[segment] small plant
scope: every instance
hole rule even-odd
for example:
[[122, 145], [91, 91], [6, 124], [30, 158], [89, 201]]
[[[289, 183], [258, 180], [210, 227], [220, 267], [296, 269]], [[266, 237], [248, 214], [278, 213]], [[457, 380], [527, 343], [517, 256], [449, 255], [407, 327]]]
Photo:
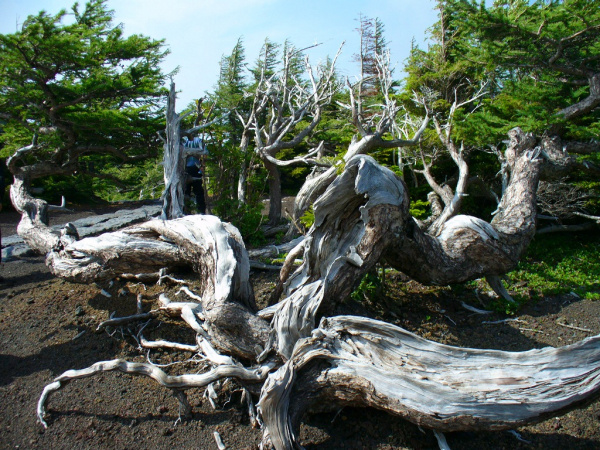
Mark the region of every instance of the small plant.
[[490, 303], [489, 308], [499, 313], [511, 316], [515, 315], [521, 308], [525, 304], [528, 299], [524, 297], [520, 296], [514, 296], [514, 302], [511, 303], [500, 297], [495, 299]]
[[301, 216], [299, 220], [302, 225], [306, 228], [311, 228], [315, 221], [315, 217], [314, 212], [312, 204], [307, 211]]
[[383, 293], [384, 285], [382, 277], [380, 277], [376, 269], [372, 269], [364, 275], [358, 287], [351, 293], [351, 298], [357, 301], [361, 301], [365, 299], [371, 300]]
[[345, 168], [345, 164], [344, 155], [340, 154], [336, 154], [338, 155], [332, 157], [330, 156], [326, 156], [320, 159], [321, 162], [329, 164], [332, 166], [336, 167], [336, 171], [337, 175], [341, 175]]
[[428, 214], [428, 209], [430, 204], [429, 201], [415, 200], [416, 201], [411, 201], [410, 206], [410, 213], [414, 218], [419, 219], [423, 219], [427, 218]]

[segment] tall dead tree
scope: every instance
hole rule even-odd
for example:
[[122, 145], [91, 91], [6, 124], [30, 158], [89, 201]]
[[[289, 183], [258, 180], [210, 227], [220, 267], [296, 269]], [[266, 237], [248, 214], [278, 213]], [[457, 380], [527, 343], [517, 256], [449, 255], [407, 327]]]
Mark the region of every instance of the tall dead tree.
[[[236, 111], [237, 117], [243, 127], [239, 146], [241, 155], [246, 155], [248, 154], [251, 141], [254, 134], [252, 128], [256, 126], [257, 116], [261, 116], [267, 106], [266, 98], [255, 95], [253, 97], [253, 104], [247, 117], [243, 117], [239, 111]], [[248, 169], [248, 165], [245, 159], [244, 159], [240, 168], [240, 174], [238, 179], [237, 194], [238, 201], [243, 204], [246, 204]]]
[[357, 20], [358, 26], [355, 31], [359, 34], [360, 42], [359, 53], [353, 55], [353, 59], [359, 64], [360, 70], [360, 79], [358, 87], [359, 96], [374, 96], [378, 93], [382, 92], [381, 86], [379, 82], [380, 78], [379, 65], [377, 59], [383, 56], [387, 51], [387, 43], [384, 37], [384, 23], [378, 18], [370, 18], [360, 14]]
[[163, 139], [164, 143], [164, 149], [163, 164], [165, 189], [162, 196], [163, 200], [163, 208], [161, 216], [164, 219], [174, 219], [184, 216], [185, 164], [185, 160], [181, 143], [180, 128], [181, 116], [175, 112], [176, 97], [175, 84], [171, 82], [169, 95], [167, 101], [165, 138]]
[[163, 141], [164, 153], [163, 159], [165, 188], [162, 195], [163, 207], [161, 218], [166, 219], [172, 219], [184, 217], [184, 198], [186, 178], [185, 167], [187, 157], [192, 155], [201, 156], [207, 154], [203, 144], [196, 146], [188, 146], [182, 145], [182, 137], [188, 138], [193, 136], [202, 130], [216, 123], [217, 119], [210, 121], [210, 110], [207, 116], [203, 117], [201, 109], [201, 100], [197, 100], [197, 117], [192, 128], [181, 130], [181, 121], [195, 111], [189, 111], [181, 115], [175, 112], [176, 96], [175, 84], [171, 82], [170, 90], [167, 102], [165, 137], [160, 136]]
[[[329, 66], [318, 67], [315, 72], [309, 61], [308, 57], [304, 58], [303, 65], [308, 81], [301, 80], [299, 74], [294, 73], [294, 63], [300, 51], [291, 46], [285, 46], [283, 57], [283, 63], [280, 71], [271, 76], [267, 76], [263, 69], [254, 94], [256, 98], [250, 118], [246, 123], [254, 131], [255, 149], [256, 153], [264, 165], [268, 173], [269, 198], [270, 202], [269, 215], [269, 224], [276, 225], [282, 218], [281, 166], [297, 164], [319, 164], [314, 157], [319, 153], [320, 148], [316, 148], [307, 154], [291, 160], [282, 161], [276, 157], [280, 151], [295, 148], [305, 140], [315, 129], [321, 120], [323, 107], [330, 102], [335, 91], [335, 64], [341, 49]], [[266, 124], [261, 122], [262, 118], [260, 114], [263, 110], [267, 112]]]
[[[202, 373], [171, 375], [154, 365], [116, 360], [99, 362], [85, 369], [66, 371], [45, 388], [38, 405], [39, 419], [47, 426], [45, 406], [52, 394], [71, 380], [113, 370], [150, 377], [175, 392], [188, 412], [185, 390], [206, 387], [218, 379], [233, 377], [261, 389], [258, 410], [262, 418], [265, 445], [287, 450], [299, 445], [296, 431], [304, 413], [315, 405], [355, 405], [379, 408], [436, 431], [511, 428], [566, 411], [600, 395], [600, 336], [564, 348], [513, 352], [464, 349], [432, 343], [395, 326], [364, 317], [328, 317], [336, 304], [348, 296], [359, 279], [382, 258], [416, 279], [435, 284], [455, 283], [513, 269], [535, 231], [535, 195], [541, 164], [539, 143], [533, 136], [514, 129], [505, 155], [510, 176], [498, 213], [491, 223], [460, 214], [445, 222], [439, 235], [429, 235], [418, 227], [409, 212], [408, 190], [402, 180], [368, 156], [358, 155], [349, 160], [342, 175], [336, 179], [314, 205], [315, 223], [304, 240], [302, 265], [287, 278], [282, 301], [257, 313], [248, 279], [248, 257], [237, 229], [213, 216], [193, 216], [167, 221], [158, 220], [100, 237], [72, 242], [61, 250], [51, 252], [48, 259], [52, 271], [75, 281], [111, 278], [124, 272], [147, 273], [183, 264], [193, 266], [198, 275], [197, 293], [186, 290], [189, 300], [177, 303], [161, 294], [159, 307], [150, 313], [177, 315], [196, 333], [197, 345], [140, 339], [141, 346], [171, 348], [198, 353], [209, 367]], [[123, 319], [129, 321], [149, 317], [143, 314]]]
[[[365, 154], [379, 148], [393, 148], [413, 146], [417, 144], [428, 123], [428, 116], [423, 120], [412, 138], [408, 139], [401, 138], [402, 134], [399, 122], [404, 119], [399, 116], [403, 108], [390, 96], [392, 83], [389, 52], [384, 52], [383, 56], [376, 58], [378, 69], [381, 75], [378, 79], [383, 97], [383, 102], [371, 107], [367, 110], [362, 86], [364, 79], [360, 78], [356, 85], [352, 85], [346, 80], [350, 96], [350, 104], [342, 104], [340, 105], [350, 111], [352, 123], [358, 132], [358, 136], [354, 136], [350, 145], [343, 158], [345, 164], [356, 155]], [[298, 193], [295, 200], [293, 217], [297, 221], [326, 189], [337, 176], [338, 167], [331, 167], [313, 178], [308, 178]]]

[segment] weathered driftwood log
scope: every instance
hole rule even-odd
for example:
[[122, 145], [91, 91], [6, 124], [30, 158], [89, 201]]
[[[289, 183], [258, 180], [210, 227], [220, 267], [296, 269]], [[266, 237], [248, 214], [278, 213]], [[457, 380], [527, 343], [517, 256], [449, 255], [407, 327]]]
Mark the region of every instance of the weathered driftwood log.
[[393, 325], [371, 319], [347, 316], [323, 319], [311, 337], [298, 342], [289, 361], [267, 379], [259, 404], [265, 426], [265, 437], [278, 449], [296, 449], [299, 422], [307, 408], [326, 409], [341, 405], [374, 407], [398, 415], [419, 425], [441, 431], [453, 431], [469, 429], [509, 429], [565, 412], [579, 404], [597, 397], [600, 393], [600, 336], [589, 338], [576, 344], [560, 348], [548, 348], [517, 352], [458, 348], [431, 342]]
[[197, 215], [169, 221], [155, 220], [119, 231], [73, 242], [58, 251], [51, 251], [47, 257], [47, 264], [53, 273], [72, 281], [85, 283], [95, 280], [110, 279], [125, 273], [145, 273], [157, 271], [164, 267], [173, 268], [184, 266], [193, 267], [199, 275], [201, 306], [208, 332], [218, 348], [241, 358], [252, 359], [262, 351], [267, 338], [268, 324], [253, 314], [256, 310], [252, 288], [249, 282], [249, 268], [247, 252], [237, 229], [213, 216]]
[[[79, 271], [82, 281], [98, 274], [115, 274], [124, 269], [121, 257], [129, 260], [124, 266], [146, 272], [151, 258], [134, 256], [160, 247], [167, 259], [193, 265], [200, 279], [200, 294], [189, 303], [162, 303], [172, 309], [197, 333], [198, 345], [192, 348], [211, 362], [211, 375], [237, 376], [228, 370], [218, 371], [218, 367], [243, 367], [233, 359], [262, 362], [248, 369], [259, 383], [266, 377], [259, 406], [264, 420], [265, 441], [280, 449], [292, 448], [297, 443], [294, 430], [304, 411], [314, 405], [319, 396], [341, 404], [361, 404], [383, 409], [419, 424], [441, 430], [509, 428], [565, 411], [597, 395], [600, 385], [600, 336], [572, 346], [517, 353], [454, 348], [430, 342], [394, 326], [365, 318], [337, 317], [325, 318], [337, 302], [343, 301], [369, 269], [383, 257], [415, 277], [433, 283], [450, 283], [487, 275], [494, 276], [514, 267], [532, 235], [535, 222], [535, 189], [540, 166], [533, 137], [514, 129], [507, 153], [511, 173], [499, 213], [491, 223], [473, 217], [457, 216], [447, 222], [438, 237], [420, 232], [409, 212], [409, 199], [404, 183], [389, 170], [378, 165], [371, 157], [359, 155], [348, 161], [344, 173], [333, 182], [315, 204], [315, 222], [302, 245], [303, 263], [285, 282], [284, 297], [279, 303], [255, 314], [253, 298], [248, 281], [248, 257], [236, 229], [211, 216], [195, 216], [169, 221], [153, 221], [101, 239], [73, 242], [49, 256], [54, 267], [72, 264], [64, 273]], [[66, 372], [47, 388], [39, 403], [42, 417], [47, 394], [59, 388], [64, 381], [107, 370], [120, 370], [134, 374], [144, 374], [178, 390], [198, 386], [197, 379], [170, 379], [144, 366], [131, 366], [117, 361], [100, 363], [82, 371]], [[263, 367], [281, 367], [267, 375]], [[127, 246], [129, 238], [136, 246]]]
[[[50, 205], [44, 200], [35, 198], [30, 194], [32, 180], [53, 175], [61, 175], [66, 176], [75, 174], [80, 169], [79, 158], [87, 153], [94, 152], [115, 156], [125, 162], [132, 162], [148, 158], [148, 154], [127, 155], [123, 149], [119, 149], [110, 145], [90, 146], [80, 144], [77, 139], [67, 139], [68, 143], [55, 148], [51, 148], [43, 144], [38, 144], [36, 134], [31, 145], [19, 149], [6, 160], [7, 167], [13, 176], [13, 183], [10, 190], [10, 196], [12, 204], [22, 217], [17, 229], [18, 233], [32, 250], [41, 254], [46, 254], [52, 249], [57, 249], [77, 238], [77, 230], [70, 226], [66, 233], [57, 233], [48, 226], [49, 222], [48, 212], [55, 210], [66, 210], [64, 196], [60, 206]], [[109, 175], [85, 172], [93, 176], [110, 179], [118, 183], [116, 179]]]

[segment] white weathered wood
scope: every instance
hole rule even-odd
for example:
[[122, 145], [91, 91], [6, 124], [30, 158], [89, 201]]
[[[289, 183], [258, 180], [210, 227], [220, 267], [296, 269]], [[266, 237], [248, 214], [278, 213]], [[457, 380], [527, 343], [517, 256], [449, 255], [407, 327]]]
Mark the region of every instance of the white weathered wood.
[[95, 375], [102, 372], [117, 371], [134, 375], [143, 375], [151, 378], [167, 388], [176, 389], [188, 389], [196, 387], [203, 387], [217, 380], [228, 377], [233, 377], [247, 381], [262, 381], [271, 369], [272, 365], [265, 365], [252, 369], [248, 369], [238, 365], [222, 365], [202, 374], [188, 374], [176, 376], [169, 375], [159, 368], [152, 364], [130, 362], [118, 360], [98, 362], [85, 369], [67, 371], [55, 378], [54, 382], [46, 386], [38, 402], [37, 414], [40, 421], [47, 429], [47, 424], [45, 420], [45, 406], [49, 396], [71, 380], [85, 378]]
[[221, 437], [219, 433], [216, 431], [214, 431], [213, 434], [217, 446], [219, 450], [226, 450], [227, 448], [223, 442]]
[[10, 190], [11, 201], [16, 210], [23, 216], [17, 227], [17, 233], [20, 235], [30, 248], [39, 253], [45, 254], [53, 248], [59, 245], [60, 239], [59, 234], [51, 230], [48, 225], [48, 205], [45, 201], [32, 197], [29, 193], [29, 180], [23, 176], [15, 175]]
[[[64, 242], [61, 236], [51, 230], [48, 226], [49, 221], [48, 210], [64, 209], [65, 201], [63, 197], [61, 206], [50, 206], [43, 200], [34, 198], [30, 193], [32, 180], [53, 175], [73, 175], [79, 168], [79, 157], [92, 151], [97, 153], [113, 155], [125, 162], [134, 162], [148, 157], [148, 154], [127, 155], [126, 148], [116, 148], [111, 145], [102, 145], [92, 148], [87, 145], [81, 145], [75, 140], [54, 148], [37, 144], [37, 134], [34, 134], [33, 141], [31, 145], [19, 149], [6, 160], [7, 167], [13, 176], [13, 183], [10, 190], [11, 201], [16, 210], [21, 214], [22, 219], [17, 228], [18, 233], [32, 250], [41, 254], [45, 254], [52, 249], [58, 248], [67, 244], [70, 239]], [[92, 176], [109, 178], [118, 181], [112, 176], [88, 173]], [[55, 127], [50, 127], [43, 130], [49, 131]]]
[[[396, 414], [414, 423], [441, 431], [453, 431], [471, 429], [509, 429], [563, 412], [600, 393], [600, 335], [566, 347], [537, 349], [523, 352], [510, 352], [461, 348], [434, 343], [393, 325], [371, 319], [348, 316], [325, 318], [310, 337], [298, 342], [289, 361], [270, 377], [264, 387], [259, 405], [271, 442], [278, 449], [292, 449], [297, 437], [293, 417], [309, 407], [313, 401], [334, 401], [336, 405], [371, 406]], [[302, 372], [305, 367], [320, 367], [317, 371]], [[317, 400], [312, 392], [320, 392]]]
[[492, 275], [503, 275], [514, 268], [534, 235], [536, 226], [536, 205], [535, 196], [541, 163], [534, 137], [515, 128], [509, 135], [511, 140], [506, 153], [511, 175], [509, 183], [505, 191], [494, 219], [489, 223], [474, 217], [459, 215], [445, 222], [439, 236], [431, 236], [415, 226], [407, 228], [404, 240], [396, 247], [386, 252], [386, 260], [394, 267], [422, 283], [444, 285]]
[[[344, 170], [314, 204], [315, 222], [302, 243], [290, 252], [303, 252], [303, 263], [285, 281], [283, 301], [256, 314], [252, 291], [248, 281], [248, 257], [237, 229], [211, 216], [193, 216], [167, 221], [157, 220], [91, 240], [75, 241], [52, 253], [55, 267], [70, 264], [64, 275], [86, 279], [117, 274], [125, 268], [146, 272], [158, 264], [146, 255], [160, 252], [165, 263], [192, 265], [198, 274], [199, 287], [190, 302], [172, 302], [161, 294], [162, 310], [177, 315], [197, 334], [197, 348], [204, 360], [216, 368], [205, 374], [166, 378], [161, 373], [117, 360], [79, 371], [65, 373], [44, 391], [37, 411], [42, 421], [47, 396], [61, 387], [61, 382], [111, 369], [148, 375], [171, 388], [187, 389], [231, 376], [263, 384], [259, 406], [264, 422], [265, 439], [281, 450], [297, 445], [295, 431], [304, 411], [320, 398], [332, 405], [347, 404], [375, 407], [397, 414], [415, 423], [441, 431], [510, 428], [558, 414], [596, 397], [600, 391], [600, 336], [566, 347], [515, 353], [450, 347], [428, 341], [390, 324], [359, 317], [328, 317], [336, 303], [346, 298], [364, 274], [383, 258], [417, 280], [442, 284], [501, 274], [515, 266], [535, 231], [535, 190], [541, 165], [533, 137], [513, 129], [506, 157], [510, 177], [493, 222], [459, 214], [446, 222], [436, 237], [421, 231], [409, 213], [409, 198], [404, 181], [366, 155], [357, 155], [348, 161]], [[256, 361], [266, 361], [260, 368], [246, 367]]]
[[166, 136], [164, 140], [164, 156], [163, 160], [164, 170], [164, 182], [165, 188], [162, 196], [163, 202], [163, 209], [161, 217], [164, 219], [176, 219], [184, 216], [184, 207], [185, 173], [184, 169], [185, 165], [184, 157], [181, 144], [180, 131], [180, 123], [183, 117], [175, 112], [176, 97], [175, 84], [171, 81], [170, 91], [167, 102], [166, 117]]
[[353, 158], [348, 164], [346, 170], [315, 203], [315, 224], [305, 239], [303, 263], [289, 278], [286, 285], [286, 299], [282, 301], [271, 325], [276, 331], [278, 352], [288, 358], [297, 340], [310, 334], [316, 325], [315, 320], [322, 302], [337, 300], [350, 294], [355, 283], [379, 258], [382, 252], [395, 238], [400, 236], [404, 220], [402, 210], [407, 214], [408, 195], [402, 182], [390, 171], [377, 165], [372, 158], [365, 156]]
[[276, 257], [291, 250], [304, 240], [303, 235], [290, 241], [282, 244], [276, 245], [270, 245], [259, 249], [249, 250], [248, 254], [251, 259], [264, 258], [271, 258]]
[[[156, 204], [145, 205], [132, 209], [126, 209], [128, 204], [122, 203], [123, 208], [114, 212], [97, 215], [93, 215], [69, 222], [75, 227], [80, 238], [97, 235], [103, 233], [117, 230], [136, 223], [148, 220], [160, 214], [161, 206]], [[17, 234], [3, 237], [2, 242], [2, 247], [8, 247], [24, 243], [23, 238]], [[59, 216], [57, 220], [58, 224], [50, 226], [54, 233], [59, 234], [62, 228], [66, 225], [63, 219], [62, 223]]]
[[249, 265], [248, 256], [238, 231], [231, 225], [220, 221], [217, 217], [208, 215], [196, 215], [168, 221], [154, 220], [116, 232], [72, 242], [60, 250], [48, 253], [47, 263], [54, 274], [78, 282], [86, 283], [103, 279], [112, 279], [123, 273], [139, 273], [158, 272], [162, 267], [174, 268], [183, 266], [192, 267], [202, 274], [199, 293], [208, 333], [220, 349], [247, 359], [255, 358], [257, 346], [263, 348], [268, 330], [268, 324], [253, 314], [256, 309], [253, 292], [249, 280]]

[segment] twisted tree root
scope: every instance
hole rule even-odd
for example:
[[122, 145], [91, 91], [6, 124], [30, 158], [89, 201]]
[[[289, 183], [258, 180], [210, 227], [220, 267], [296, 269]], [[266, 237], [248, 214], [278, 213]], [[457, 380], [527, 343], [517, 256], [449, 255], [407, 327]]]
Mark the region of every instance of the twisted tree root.
[[78, 370], [68, 370], [59, 376], [51, 383], [44, 388], [37, 405], [37, 415], [39, 420], [45, 428], [49, 427], [45, 419], [45, 406], [51, 394], [59, 390], [72, 380], [90, 377], [102, 372], [117, 371], [133, 375], [143, 375], [151, 378], [167, 388], [180, 391], [195, 388], [204, 387], [220, 379], [231, 377], [246, 381], [257, 382], [263, 381], [274, 367], [274, 363], [268, 363], [252, 369], [246, 368], [240, 365], [224, 365], [218, 366], [203, 374], [189, 374], [174, 376], [169, 375], [159, 368], [151, 364], [131, 362], [117, 359], [115, 360], [98, 362], [87, 368]]

